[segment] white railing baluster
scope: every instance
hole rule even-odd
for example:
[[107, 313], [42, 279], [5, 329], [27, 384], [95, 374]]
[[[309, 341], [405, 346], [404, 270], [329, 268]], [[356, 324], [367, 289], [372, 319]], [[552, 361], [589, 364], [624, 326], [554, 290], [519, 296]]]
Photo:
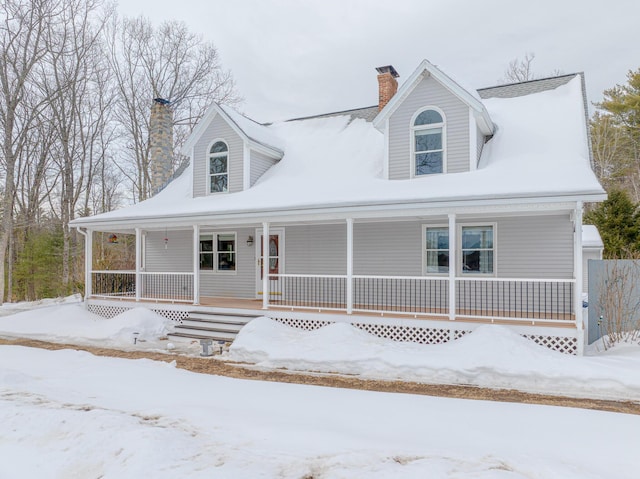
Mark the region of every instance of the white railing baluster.
[[92, 271], [93, 297], [116, 298], [128, 298], [142, 300], [181, 302], [193, 302], [193, 288], [194, 274], [190, 272], [167, 273], [163, 272], [108, 271]]

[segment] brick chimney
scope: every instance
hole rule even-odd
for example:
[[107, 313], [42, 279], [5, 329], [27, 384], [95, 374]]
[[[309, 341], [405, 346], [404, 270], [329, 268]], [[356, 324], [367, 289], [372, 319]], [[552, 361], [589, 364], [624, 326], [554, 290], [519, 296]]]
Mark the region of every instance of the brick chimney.
[[152, 195], [158, 193], [166, 184], [171, 176], [173, 159], [173, 112], [171, 106], [170, 101], [160, 98], [155, 98], [151, 107], [149, 130], [151, 179]]
[[378, 76], [377, 76], [379, 87], [379, 100], [378, 111], [382, 110], [384, 107], [396, 93], [398, 88], [398, 83], [396, 79], [399, 75], [393, 66], [389, 65], [387, 66], [377, 67]]

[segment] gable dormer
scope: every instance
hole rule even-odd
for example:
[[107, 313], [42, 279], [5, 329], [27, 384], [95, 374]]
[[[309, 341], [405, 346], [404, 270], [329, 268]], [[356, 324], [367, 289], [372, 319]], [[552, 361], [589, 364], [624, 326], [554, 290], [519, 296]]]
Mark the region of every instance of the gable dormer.
[[[408, 179], [432, 175], [470, 171], [476, 168], [485, 137], [493, 134], [495, 128], [485, 108], [476, 92], [465, 89], [425, 59], [393, 97], [384, 104], [380, 103], [380, 110], [373, 124], [385, 134], [385, 152], [384, 167], [385, 177], [389, 179]], [[395, 71], [392, 67], [383, 67], [388, 70]]]
[[281, 159], [284, 154], [279, 140], [266, 126], [259, 124], [228, 107], [214, 103], [190, 135], [182, 150], [183, 154], [189, 156], [193, 167], [193, 196], [198, 197], [233, 193], [249, 189], [267, 169]]

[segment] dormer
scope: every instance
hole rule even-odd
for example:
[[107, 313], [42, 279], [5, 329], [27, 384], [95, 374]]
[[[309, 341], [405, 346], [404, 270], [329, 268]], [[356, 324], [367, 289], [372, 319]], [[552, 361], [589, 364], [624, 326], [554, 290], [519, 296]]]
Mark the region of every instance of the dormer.
[[379, 112], [373, 122], [375, 127], [385, 134], [384, 177], [394, 180], [418, 178], [434, 175], [476, 170], [485, 139], [494, 133], [495, 127], [477, 92], [466, 89], [425, 59], [402, 86], [387, 100], [387, 94], [382, 94], [382, 74], [393, 76], [394, 81], [398, 74], [391, 66], [377, 68], [380, 91]]
[[246, 117], [229, 107], [213, 103], [182, 147], [182, 153], [190, 157], [193, 168], [193, 196], [198, 197], [233, 193], [249, 189], [265, 171], [280, 160], [284, 153], [279, 139], [266, 127]]

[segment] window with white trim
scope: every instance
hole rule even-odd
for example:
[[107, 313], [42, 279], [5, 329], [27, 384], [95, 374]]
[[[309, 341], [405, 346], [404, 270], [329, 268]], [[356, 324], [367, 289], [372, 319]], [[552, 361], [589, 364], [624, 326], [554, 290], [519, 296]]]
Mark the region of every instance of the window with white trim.
[[449, 238], [448, 227], [427, 227], [425, 234], [425, 273], [429, 274], [448, 273], [449, 269]]
[[216, 141], [211, 147], [209, 152], [208, 167], [208, 175], [209, 193], [228, 192], [228, 147], [226, 143], [222, 141]]
[[[457, 249], [457, 258], [458, 272], [464, 275], [490, 275], [494, 274], [495, 264], [494, 225], [460, 225], [459, 230], [460, 238]], [[449, 227], [445, 226], [425, 226], [424, 244], [423, 251], [424, 275], [449, 273], [450, 261]]]
[[461, 261], [463, 274], [494, 274], [494, 235], [493, 226], [487, 225], [485, 226], [461, 226]]
[[444, 129], [445, 123], [442, 114], [433, 109], [426, 109], [417, 115], [412, 125], [413, 141], [414, 168], [414, 175], [419, 176], [444, 172]]
[[236, 250], [237, 240], [235, 232], [222, 233], [200, 234], [200, 249], [199, 253], [200, 257], [200, 270], [209, 270], [219, 272], [236, 272]]

